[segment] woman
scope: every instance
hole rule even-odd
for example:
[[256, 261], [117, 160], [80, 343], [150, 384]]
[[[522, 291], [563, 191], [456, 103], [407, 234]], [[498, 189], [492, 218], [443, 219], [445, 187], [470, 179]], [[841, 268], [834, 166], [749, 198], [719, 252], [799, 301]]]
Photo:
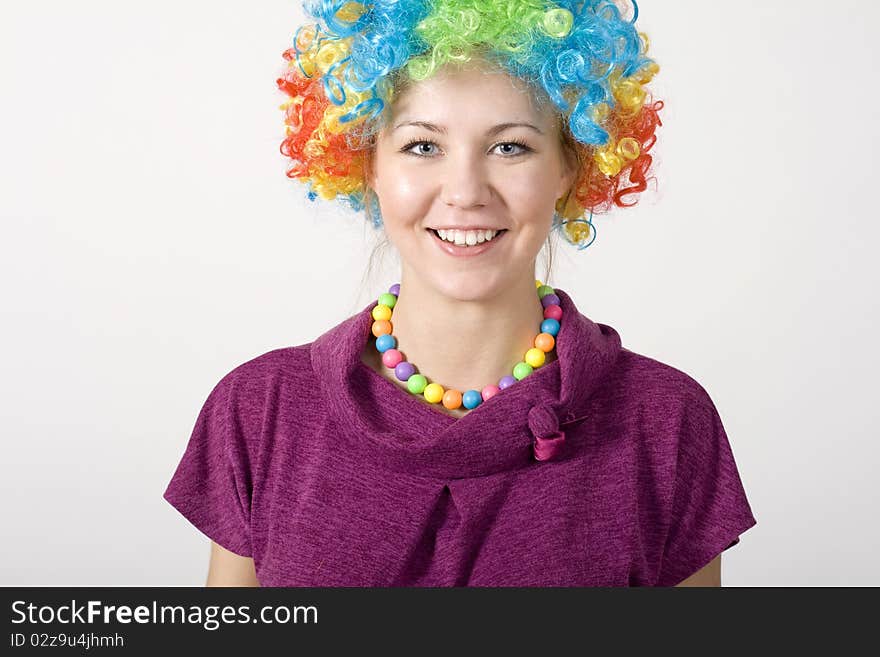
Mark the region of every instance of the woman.
[[316, 22], [299, 28], [279, 87], [291, 97], [284, 106], [287, 134], [281, 150], [293, 160], [287, 175], [309, 183], [309, 198], [342, 199], [384, 231], [401, 255], [401, 280], [356, 314], [307, 344], [273, 350], [235, 368], [217, 384], [203, 407], [184, 455], [164, 497], [213, 541], [208, 583], [280, 586], [623, 586], [720, 585], [720, 555], [755, 523], [719, 415], [705, 390], [684, 372], [623, 348], [618, 332], [581, 314], [568, 294], [534, 279], [536, 258], [552, 229], [582, 248], [596, 236], [584, 213], [631, 204], [630, 197], [644, 189], [660, 104], [648, 102], [645, 87], [659, 68], [646, 56], [647, 40], [612, 2], [380, 2], [364, 5], [342, 2], [306, 3]]

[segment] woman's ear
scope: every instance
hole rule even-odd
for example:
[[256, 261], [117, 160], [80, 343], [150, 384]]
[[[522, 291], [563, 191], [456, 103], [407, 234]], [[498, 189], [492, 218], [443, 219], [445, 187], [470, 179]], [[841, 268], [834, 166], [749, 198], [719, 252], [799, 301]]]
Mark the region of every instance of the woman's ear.
[[560, 181], [560, 189], [557, 198], [561, 198], [569, 193], [577, 182], [578, 174], [578, 164], [576, 158], [571, 153], [565, 152], [563, 160], [564, 169]]
[[[577, 182], [580, 171], [580, 164], [579, 155], [575, 148], [577, 148], [568, 134], [563, 132], [561, 135], [560, 147], [561, 153], [562, 175], [560, 179], [559, 199], [569, 193]], [[560, 131], [564, 128], [560, 127]]]
[[375, 190], [376, 186], [375, 155], [375, 146], [374, 146], [364, 154], [364, 179], [366, 184], [371, 188]]

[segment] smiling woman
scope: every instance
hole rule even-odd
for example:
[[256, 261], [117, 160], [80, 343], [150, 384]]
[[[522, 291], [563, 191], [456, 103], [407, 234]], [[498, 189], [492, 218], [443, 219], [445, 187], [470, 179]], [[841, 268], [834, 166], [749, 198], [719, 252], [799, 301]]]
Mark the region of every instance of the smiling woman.
[[[464, 288], [473, 296], [496, 296], [515, 275], [528, 286], [534, 278], [532, 264], [550, 232], [556, 202], [573, 185], [577, 164], [574, 154], [564, 152], [557, 113], [548, 108], [538, 109], [528, 86], [504, 72], [478, 62], [467, 66], [449, 65], [429, 79], [412, 84], [394, 99], [387, 128], [379, 132], [367, 169], [368, 188], [378, 196], [385, 232], [400, 254], [403, 263], [419, 263], [418, 279], [448, 297], [455, 297]], [[409, 312], [405, 295], [395, 312], [399, 322], [407, 322]], [[404, 269], [403, 278], [411, 283], [416, 276]], [[494, 238], [486, 242], [486, 231], [492, 231]], [[456, 257], [454, 266], [446, 259]]]
[[287, 176], [307, 185], [308, 197], [346, 202], [384, 233], [400, 254], [401, 278], [360, 311], [309, 343], [272, 350], [234, 368], [211, 390], [165, 498], [213, 540], [210, 583], [235, 582], [279, 586], [663, 586], [720, 584], [720, 557], [754, 521], [719, 414], [704, 388], [684, 372], [623, 347], [619, 332], [584, 315], [567, 292], [536, 279], [535, 264], [542, 245], [554, 229], [580, 250], [594, 242], [593, 213], [629, 205], [645, 188], [661, 103], [650, 101], [646, 86], [659, 68], [647, 55], [647, 37], [634, 28], [639, 9], [607, 1], [483, 0], [349, 2], [314, 0], [304, 6], [315, 20], [297, 29], [278, 86], [286, 95], [282, 151], [290, 160]]

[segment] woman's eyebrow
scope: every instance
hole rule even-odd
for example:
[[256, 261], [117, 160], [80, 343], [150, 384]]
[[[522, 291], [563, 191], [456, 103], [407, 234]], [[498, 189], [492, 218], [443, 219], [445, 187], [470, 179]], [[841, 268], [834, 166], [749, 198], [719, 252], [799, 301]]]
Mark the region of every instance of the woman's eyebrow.
[[[529, 128], [543, 135], [543, 131], [533, 124], [525, 122], [505, 122], [494, 126], [485, 132], [487, 136], [493, 136], [511, 127], [524, 127]], [[394, 126], [394, 130], [404, 126], [413, 126], [422, 127], [428, 130], [442, 134], [446, 134], [447, 130], [444, 126], [440, 126], [426, 121], [405, 121]]]

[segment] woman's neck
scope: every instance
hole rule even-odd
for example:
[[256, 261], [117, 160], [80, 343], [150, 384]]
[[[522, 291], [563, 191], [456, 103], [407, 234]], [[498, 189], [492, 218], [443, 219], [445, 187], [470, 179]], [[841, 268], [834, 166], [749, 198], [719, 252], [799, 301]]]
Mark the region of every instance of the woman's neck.
[[[511, 374], [514, 366], [534, 344], [543, 316], [543, 307], [537, 295], [533, 277], [511, 283], [490, 298], [470, 301], [455, 299], [428, 285], [417, 276], [402, 279], [400, 294], [393, 310], [393, 333], [403, 354], [429, 381], [438, 383], [446, 389], [454, 388], [462, 392], [471, 389], [480, 390], [487, 385], [496, 384], [503, 376]], [[366, 355], [362, 360], [375, 369], [381, 362], [377, 354]], [[556, 358], [554, 350], [547, 354], [547, 364]], [[376, 352], [372, 338], [365, 348]], [[389, 370], [381, 373], [391, 378], [394, 374]]]

